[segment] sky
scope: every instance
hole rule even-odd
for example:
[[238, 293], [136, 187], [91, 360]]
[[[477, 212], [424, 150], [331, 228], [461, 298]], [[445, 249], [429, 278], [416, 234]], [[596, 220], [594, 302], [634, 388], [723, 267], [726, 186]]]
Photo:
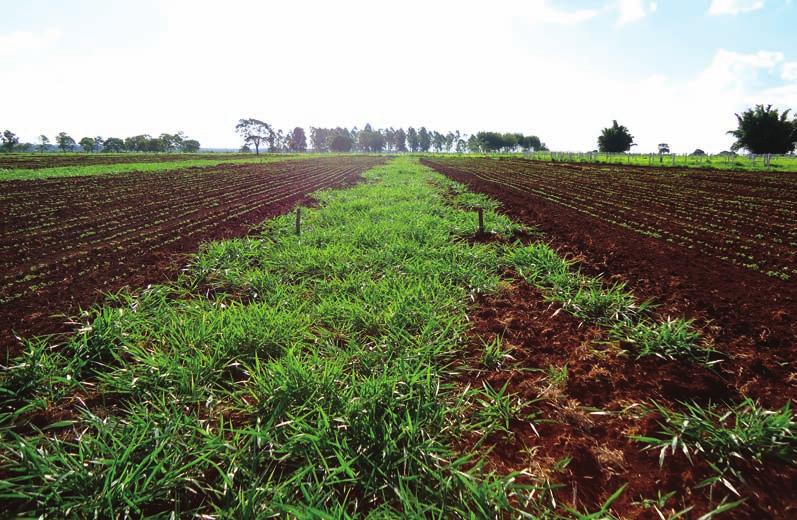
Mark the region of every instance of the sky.
[[629, 128], [641, 153], [656, 151], [657, 143], [668, 142], [673, 152], [722, 151], [733, 142], [725, 132], [736, 127], [734, 114], [758, 103], [797, 109], [797, 2], [791, 0], [491, 0], [314, 1], [184, 0], [122, 0], [24, 1], [2, 0], [0, 23], [0, 129], [12, 129], [24, 142], [66, 131], [77, 140], [84, 136], [123, 136], [183, 131], [207, 147], [240, 147], [233, 127], [239, 118], [256, 117], [280, 128], [323, 126], [425, 127], [441, 131], [507, 131], [538, 135], [553, 150], [586, 151], [594, 149], [600, 130], [615, 119]]

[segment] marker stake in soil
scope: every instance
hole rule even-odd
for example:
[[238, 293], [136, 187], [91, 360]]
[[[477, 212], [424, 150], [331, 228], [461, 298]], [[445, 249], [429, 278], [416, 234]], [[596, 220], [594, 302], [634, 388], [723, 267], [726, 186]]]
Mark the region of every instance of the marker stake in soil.
[[478, 219], [478, 231], [479, 235], [484, 234], [485, 230], [484, 225], [484, 221], [483, 208], [481, 207], [477, 207]]
[[301, 234], [301, 208], [297, 207], [296, 211], [295, 228], [295, 233], [297, 236]]

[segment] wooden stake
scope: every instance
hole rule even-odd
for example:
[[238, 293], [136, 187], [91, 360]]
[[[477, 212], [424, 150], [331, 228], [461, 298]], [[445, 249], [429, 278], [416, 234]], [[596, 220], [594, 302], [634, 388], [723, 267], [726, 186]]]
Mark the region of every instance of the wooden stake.
[[479, 234], [484, 234], [484, 221], [483, 210], [482, 206], [477, 208], [478, 218], [478, 224], [479, 228], [478, 230]]
[[295, 231], [296, 235], [300, 235], [301, 231], [301, 208], [297, 207], [296, 212], [295, 227]]

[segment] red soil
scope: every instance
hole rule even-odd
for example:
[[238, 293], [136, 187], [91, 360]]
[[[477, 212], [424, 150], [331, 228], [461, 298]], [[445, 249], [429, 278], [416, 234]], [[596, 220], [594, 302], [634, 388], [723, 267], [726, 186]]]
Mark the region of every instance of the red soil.
[[43, 153], [18, 155], [8, 154], [0, 155], [0, 169], [36, 169], [69, 166], [80, 166], [110, 164], [137, 163], [152, 163], [172, 161], [207, 159], [225, 160], [243, 158], [255, 158], [253, 154], [217, 154], [213, 153], [187, 154], [181, 153], [177, 154], [133, 153], [108, 155], [104, 154], [73, 154]]
[[[492, 438], [491, 462], [498, 470], [545, 474], [555, 461], [567, 456], [574, 458], [563, 472], [550, 477], [567, 485], [558, 493], [558, 501], [594, 509], [624, 483], [630, 484], [614, 507], [623, 517], [659, 517], [634, 502], [674, 490], [679, 498], [670, 500], [669, 507], [695, 506], [696, 517], [716, 506], [721, 496], [735, 497], [721, 485], [714, 487], [714, 502], [710, 501], [708, 488], [694, 489], [697, 484], [712, 473], [704, 462], [692, 466], [683, 455], [669, 457], [659, 469], [658, 452], [645, 452], [628, 435], [656, 434], [656, 417], [634, 413], [640, 404], [655, 400], [674, 409], [679, 401], [736, 402], [743, 396], [754, 397], [767, 407], [779, 407], [796, 397], [797, 379], [793, 364], [797, 339], [797, 287], [793, 284], [710, 258], [697, 252], [620, 227], [534, 195], [523, 189], [485, 180], [446, 160], [423, 160], [425, 164], [470, 187], [500, 200], [505, 213], [542, 231], [555, 248], [582, 261], [582, 268], [591, 274], [601, 274], [610, 281], [624, 281], [637, 296], [660, 304], [657, 314], [693, 318], [718, 349], [729, 356], [713, 371], [695, 364], [628, 357], [601, 341], [605, 335], [543, 301], [540, 293], [520, 281], [502, 295], [481, 298], [472, 316], [474, 340], [469, 366], [479, 366], [480, 337], [488, 339], [499, 333], [513, 349], [514, 365], [499, 371], [470, 371], [461, 382], [479, 386], [484, 379], [497, 388], [509, 380], [511, 390], [532, 399], [542, 395], [540, 414], [556, 422], [538, 424], [539, 438], [527, 424], [516, 424], [514, 438]], [[769, 460], [762, 471], [751, 468], [744, 472], [749, 484], [739, 489], [748, 501], [729, 515], [742, 518], [789, 518], [797, 515], [797, 467]], [[567, 384], [561, 388], [548, 388], [542, 373], [527, 370], [568, 365]], [[584, 407], [616, 412], [631, 407], [629, 414], [589, 414]]]
[[74, 329], [66, 317], [100, 300], [103, 294], [127, 286], [139, 286], [162, 281], [177, 273], [187, 254], [194, 253], [203, 242], [247, 235], [256, 223], [286, 212], [297, 204], [310, 202], [309, 194], [323, 188], [348, 186], [358, 181], [363, 171], [381, 162], [380, 158], [352, 157], [289, 161], [282, 163], [231, 165], [150, 173], [136, 173], [28, 181], [8, 181], [0, 183], [0, 200], [5, 208], [0, 221], [0, 348], [11, 354], [18, 352], [21, 343], [14, 337], [67, 332]]

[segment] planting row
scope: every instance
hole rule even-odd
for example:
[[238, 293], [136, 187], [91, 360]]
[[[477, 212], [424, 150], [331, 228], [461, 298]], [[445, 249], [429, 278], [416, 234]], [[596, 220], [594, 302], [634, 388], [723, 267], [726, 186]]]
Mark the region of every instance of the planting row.
[[230, 159], [251, 157], [251, 154], [230, 154], [206, 153], [190, 154], [186, 153], [158, 154], [129, 153], [123, 154], [69, 154], [41, 153], [39, 154], [10, 154], [0, 155], [0, 169], [35, 169], [66, 166], [82, 166], [104, 164], [143, 163], [206, 159]]
[[702, 254], [785, 280], [797, 275], [797, 228], [794, 224], [797, 213], [797, 176], [738, 172], [711, 172], [665, 171], [542, 163], [516, 159], [500, 160], [484, 159], [454, 159], [429, 161], [430, 165], [440, 168], [453, 168], [460, 173], [501, 186], [506, 190], [533, 195], [627, 229], [698, 251]]

